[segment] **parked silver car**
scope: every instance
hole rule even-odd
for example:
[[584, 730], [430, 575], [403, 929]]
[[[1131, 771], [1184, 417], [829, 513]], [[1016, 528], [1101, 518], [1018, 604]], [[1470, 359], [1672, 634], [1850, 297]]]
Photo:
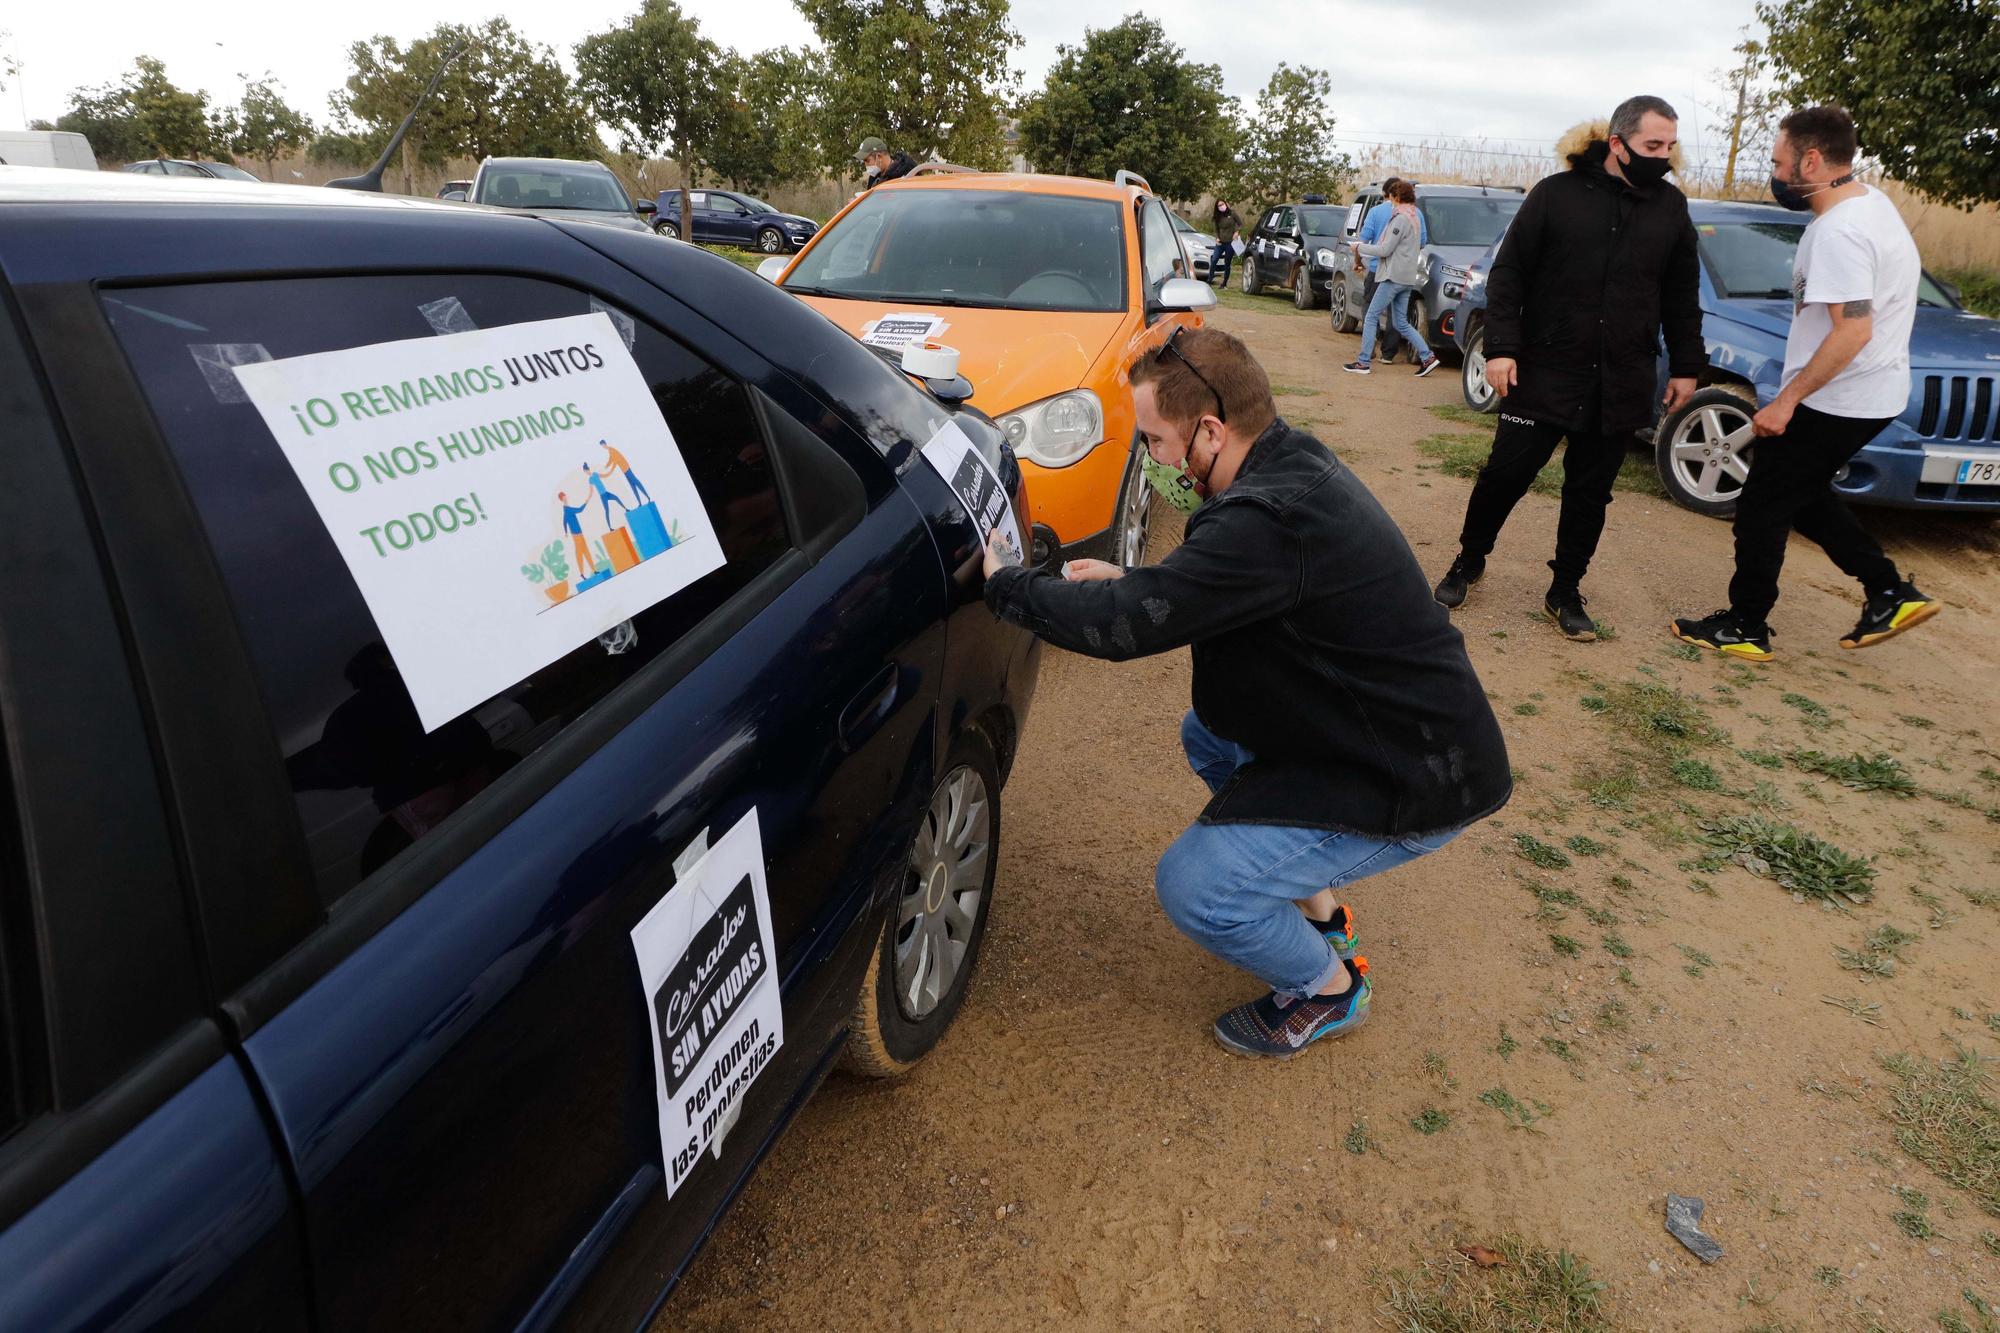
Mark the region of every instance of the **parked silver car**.
[[1220, 245], [1215, 237], [1202, 232], [1180, 215], [1169, 210], [1173, 227], [1180, 240], [1189, 259], [1192, 275], [1198, 281], [1207, 282], [1211, 281], [1213, 252]]
[[538, 216], [566, 220], [585, 220], [652, 235], [653, 200], [633, 202], [616, 176], [603, 163], [549, 158], [490, 157], [482, 161], [471, 184], [469, 198], [472, 203], [528, 212]]

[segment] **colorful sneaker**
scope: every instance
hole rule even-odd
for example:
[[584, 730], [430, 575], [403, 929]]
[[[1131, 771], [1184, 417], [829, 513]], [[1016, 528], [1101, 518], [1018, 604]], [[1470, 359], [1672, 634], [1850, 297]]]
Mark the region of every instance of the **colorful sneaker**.
[[1342, 364], [1342, 369], [1346, 372], [1366, 375], [1372, 373], [1370, 363], [1357, 361]]
[[1332, 917], [1328, 922], [1321, 922], [1308, 917], [1308, 923], [1317, 928], [1341, 959], [1346, 960], [1355, 957], [1358, 950], [1358, 935], [1355, 930], [1353, 909], [1348, 904], [1337, 904]]
[[1671, 623], [1670, 632], [1683, 642], [1715, 651], [1725, 656], [1757, 662], [1768, 661], [1775, 655], [1770, 643], [1771, 632], [1767, 626], [1754, 634], [1743, 626], [1739, 617], [1732, 610], [1722, 609], [1703, 619], [1678, 618]]
[[1366, 958], [1343, 959], [1350, 979], [1350, 989], [1332, 1000], [1304, 999], [1276, 992], [1228, 1011], [1217, 1020], [1213, 1032], [1220, 1045], [1237, 1054], [1283, 1059], [1291, 1057], [1316, 1040], [1341, 1037], [1362, 1025], [1367, 1019], [1371, 997]]
[[1912, 582], [1905, 580], [1886, 592], [1867, 597], [1860, 620], [1853, 631], [1838, 642], [1843, 649], [1858, 649], [1878, 643], [1926, 621], [1942, 609], [1941, 604], [1921, 593]]

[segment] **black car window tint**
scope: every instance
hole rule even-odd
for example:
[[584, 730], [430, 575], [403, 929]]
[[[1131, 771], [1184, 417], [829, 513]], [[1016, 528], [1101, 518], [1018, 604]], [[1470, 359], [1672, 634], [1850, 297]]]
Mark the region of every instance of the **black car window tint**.
[[30, 1008], [26, 1001], [36, 983], [35, 953], [27, 936], [33, 919], [13, 792], [5, 772], [0, 770], [0, 1144], [25, 1122], [31, 1113], [29, 1090], [33, 1082], [29, 1064], [35, 1046], [29, 1039]]
[[434, 334], [420, 307], [452, 297], [478, 328], [588, 313], [591, 298], [572, 288], [515, 276], [353, 277], [225, 283], [106, 292], [104, 305], [135, 369], [202, 519], [245, 637], [291, 782], [322, 898], [330, 903], [426, 834], [730, 599], [790, 546], [763, 433], [744, 386], [643, 320], [634, 325], [633, 355], [680, 447], [726, 556], [725, 566], [430, 733], [425, 732], [367, 606], [286, 459], [248, 401], [220, 402], [190, 344], [260, 344], [272, 359]]

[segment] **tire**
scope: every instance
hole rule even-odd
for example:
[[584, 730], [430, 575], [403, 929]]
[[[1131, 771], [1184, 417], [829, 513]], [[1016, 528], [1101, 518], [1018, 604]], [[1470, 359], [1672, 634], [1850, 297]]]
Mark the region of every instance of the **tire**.
[[1349, 334], [1359, 333], [1361, 320], [1349, 311], [1348, 277], [1345, 271], [1334, 274], [1330, 296], [1332, 326], [1335, 332]]
[[680, 239], [680, 233], [677, 225], [670, 221], [662, 221], [655, 224], [655, 230], [657, 234], [667, 239], [674, 240]]
[[789, 247], [782, 231], [774, 227], [766, 227], [759, 230], [757, 237], [757, 248], [766, 255], [774, 255], [786, 253]]
[[1247, 253], [1241, 257], [1240, 290], [1247, 295], [1259, 294], [1264, 287], [1257, 265], [1257, 260], [1253, 254]]
[[1156, 498], [1142, 471], [1139, 450], [1144, 447], [1135, 443], [1120, 489], [1114, 523], [1112, 561], [1128, 568], [1144, 563], [1150, 535], [1150, 521], [1156, 506]]
[[[999, 778], [991, 745], [977, 731], [969, 731], [954, 742], [919, 828], [850, 1019], [843, 1061], [849, 1071], [880, 1079], [906, 1072], [937, 1044], [957, 1013], [974, 970], [987, 921], [1000, 846]], [[955, 855], [965, 874], [956, 883], [949, 869]], [[947, 976], [938, 973], [938, 960], [956, 957]], [[944, 854], [939, 854], [939, 830], [944, 830]]]
[[1750, 390], [1742, 386], [1713, 386], [1697, 391], [1686, 404], [1663, 419], [1655, 431], [1655, 463], [1668, 496], [1686, 508], [1711, 517], [1728, 518], [1734, 514], [1737, 496], [1753, 462], [1749, 423], [1756, 409]]
[[1291, 294], [1296, 308], [1302, 311], [1309, 311], [1316, 308], [1318, 303], [1312, 289], [1310, 265], [1301, 261], [1295, 268]]
[[1501, 400], [1486, 378], [1486, 359], [1484, 349], [1484, 329], [1479, 327], [1471, 336], [1461, 362], [1461, 390], [1464, 404], [1473, 411], [1490, 414], [1498, 412]]

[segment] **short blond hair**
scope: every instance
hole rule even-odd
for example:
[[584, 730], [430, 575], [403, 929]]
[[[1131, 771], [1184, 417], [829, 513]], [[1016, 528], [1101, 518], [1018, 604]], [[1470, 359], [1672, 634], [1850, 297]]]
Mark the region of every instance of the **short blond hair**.
[[1130, 370], [1131, 385], [1152, 384], [1160, 414], [1176, 424], [1192, 422], [1220, 405], [1225, 424], [1254, 438], [1277, 418], [1268, 375], [1239, 338], [1218, 329], [1185, 329], [1172, 339], [1176, 356], [1160, 346], [1139, 357]]

